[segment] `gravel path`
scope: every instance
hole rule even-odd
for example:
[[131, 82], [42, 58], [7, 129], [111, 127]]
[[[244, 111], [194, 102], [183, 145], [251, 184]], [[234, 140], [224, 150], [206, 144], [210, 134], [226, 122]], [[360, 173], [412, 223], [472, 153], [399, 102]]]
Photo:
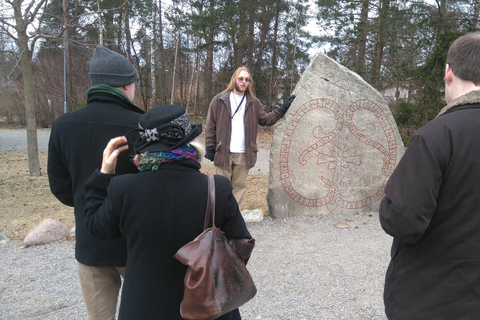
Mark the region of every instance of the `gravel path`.
[[[27, 150], [27, 137], [25, 129], [0, 129], [0, 151], [25, 150]], [[50, 129], [37, 129], [37, 138], [38, 148], [42, 150], [48, 149], [48, 142], [50, 134]]]
[[[249, 223], [248, 227], [257, 243], [248, 266], [259, 291], [255, 298], [239, 309], [244, 320], [306, 319], [338, 320], [366, 319], [385, 320], [382, 298], [384, 275], [387, 266], [391, 239], [380, 229], [377, 213], [366, 214], [362, 213], [353, 215], [334, 214], [320, 217], [300, 217], [277, 220], [268, 218], [258, 223]], [[6, 320], [35, 319], [49, 320], [66, 319], [86, 319], [85, 311], [77, 279], [73, 242], [66, 241], [43, 246], [21, 248], [21, 243], [11, 241], [4, 245], [0, 245], [0, 319]], [[339, 222], [346, 222], [351, 228], [343, 229], [334, 226]]]

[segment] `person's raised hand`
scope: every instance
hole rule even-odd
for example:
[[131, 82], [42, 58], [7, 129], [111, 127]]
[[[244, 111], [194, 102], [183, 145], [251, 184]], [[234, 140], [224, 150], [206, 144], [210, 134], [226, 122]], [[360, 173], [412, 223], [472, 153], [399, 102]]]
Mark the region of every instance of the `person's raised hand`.
[[282, 112], [284, 115], [287, 112], [290, 106], [294, 100], [296, 96], [294, 95], [290, 95], [284, 102], [282, 106], [278, 108], [278, 111]]
[[125, 136], [122, 136], [111, 139], [104, 150], [103, 154], [103, 158], [102, 165], [100, 172], [106, 174], [114, 174], [118, 155], [122, 152], [128, 149], [127, 140]]

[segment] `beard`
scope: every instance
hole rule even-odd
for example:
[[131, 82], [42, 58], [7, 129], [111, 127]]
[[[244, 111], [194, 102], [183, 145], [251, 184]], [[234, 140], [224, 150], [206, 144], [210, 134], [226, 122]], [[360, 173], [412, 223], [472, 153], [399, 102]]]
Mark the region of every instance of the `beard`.
[[243, 93], [247, 90], [248, 86], [244, 86], [246, 87], [243, 89], [237, 84], [239, 83], [235, 83], [235, 87], [236, 91], [241, 92]]

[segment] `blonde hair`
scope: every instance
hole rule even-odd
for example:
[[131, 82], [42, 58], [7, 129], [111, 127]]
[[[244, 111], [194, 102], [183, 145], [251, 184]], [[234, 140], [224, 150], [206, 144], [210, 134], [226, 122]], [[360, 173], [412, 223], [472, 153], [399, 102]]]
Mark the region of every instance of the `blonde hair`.
[[240, 73], [240, 72], [244, 71], [248, 72], [250, 78], [250, 82], [249, 83], [246, 90], [248, 94], [252, 97], [255, 97], [253, 90], [253, 86], [254, 84], [251, 72], [250, 71], [247, 66], [240, 66], [242, 67], [237, 68], [231, 78], [229, 83], [227, 87], [223, 92], [225, 92], [232, 91], [235, 87], [237, 78]]

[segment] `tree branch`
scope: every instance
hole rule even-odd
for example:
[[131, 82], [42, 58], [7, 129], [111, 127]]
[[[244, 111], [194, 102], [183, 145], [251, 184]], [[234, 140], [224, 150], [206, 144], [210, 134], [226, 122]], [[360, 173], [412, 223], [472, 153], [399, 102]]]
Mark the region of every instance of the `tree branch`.
[[[16, 41], [19, 39], [13, 35], [9, 30], [2, 25], [0, 25], [0, 30], [1, 30], [9, 37], [15, 41]], [[8, 26], [12, 27], [12, 28], [14, 27], [8, 24]]]
[[[41, 0], [37, 5], [34, 10], [31, 14], [29, 18], [25, 17], [25, 21], [29, 22], [28, 23], [28, 24], [32, 23], [33, 20], [35, 20], [38, 13], [42, 6], [47, 4], [47, 0]], [[35, 0], [31, 0], [31, 2], [30, 4], [25, 12], [26, 15], [30, 10], [35, 2]], [[43, 17], [43, 12], [42, 15]]]

